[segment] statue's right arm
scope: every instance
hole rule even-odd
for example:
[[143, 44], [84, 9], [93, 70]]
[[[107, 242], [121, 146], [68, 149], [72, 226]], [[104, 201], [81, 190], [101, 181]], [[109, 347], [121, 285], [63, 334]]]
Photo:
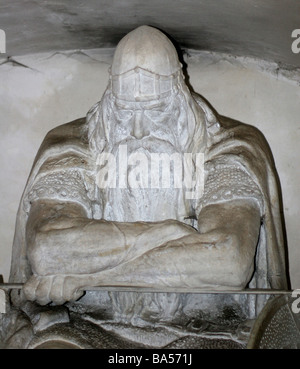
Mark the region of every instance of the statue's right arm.
[[[59, 273], [65, 274], [84, 273], [94, 272], [93, 268], [101, 269], [101, 259], [108, 257], [108, 253], [102, 248], [103, 254], [103, 258], [98, 257], [97, 267], [94, 265], [96, 260], [93, 261], [93, 257], [100, 256], [100, 251], [98, 245], [105, 243], [105, 236], [108, 232], [115, 241], [113, 244], [116, 248], [123, 249], [125, 246], [120, 232], [110, 224], [103, 222], [97, 222], [92, 220], [87, 217], [84, 209], [80, 204], [71, 202], [60, 203], [53, 200], [38, 200], [33, 203], [31, 207], [26, 229], [27, 254], [33, 273], [37, 275], [51, 275]], [[89, 254], [89, 260], [78, 263], [78, 256], [85, 259]]]
[[32, 203], [26, 229], [27, 255], [33, 275], [25, 285], [24, 292], [28, 299], [37, 301], [41, 303], [47, 303], [51, 300], [61, 303], [71, 299], [76, 299], [76, 294], [64, 293], [59, 297], [60, 292], [56, 292], [54, 285], [65, 285], [65, 280], [72, 277], [81, 278], [88, 286], [90, 277], [97, 273], [114, 267], [143, 254], [171, 240], [180, 238], [196, 231], [191, 227], [174, 220], [167, 220], [162, 222], [148, 223], [144, 222], [130, 223], [123, 223], [91, 219], [87, 217], [85, 209], [79, 204], [74, 202], [58, 202], [54, 200], [39, 200]]

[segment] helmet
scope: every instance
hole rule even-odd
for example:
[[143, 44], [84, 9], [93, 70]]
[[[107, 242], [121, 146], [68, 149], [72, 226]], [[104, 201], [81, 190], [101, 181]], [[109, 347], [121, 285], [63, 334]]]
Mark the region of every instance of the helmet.
[[116, 49], [112, 65], [110, 70], [113, 95], [122, 100], [135, 101], [145, 101], [157, 99], [166, 95], [172, 91], [173, 87], [177, 85], [181, 72], [182, 65], [179, 61], [177, 51], [169, 39], [161, 32], [153, 27], [145, 26], [141, 26], [128, 34], [120, 41]]

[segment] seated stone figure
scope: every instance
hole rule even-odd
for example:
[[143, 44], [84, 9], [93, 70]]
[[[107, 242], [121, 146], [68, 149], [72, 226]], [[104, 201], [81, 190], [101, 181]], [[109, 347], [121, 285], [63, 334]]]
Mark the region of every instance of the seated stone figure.
[[[185, 82], [176, 50], [167, 37], [155, 28], [143, 26], [131, 32], [121, 40], [116, 50], [111, 68], [108, 86], [100, 102], [91, 108], [86, 117], [58, 127], [48, 133], [37, 155], [22, 198], [17, 219], [10, 282], [25, 282], [22, 298], [44, 305], [50, 302], [61, 304], [79, 299], [87, 286], [126, 286], [191, 289], [240, 290], [247, 287], [280, 289], [286, 287], [285, 256], [276, 175], [271, 153], [261, 133], [255, 128], [220, 116], [199, 96], [190, 92]], [[143, 158], [150, 158], [155, 154], [182, 155], [187, 154], [202, 156], [204, 189], [199, 196], [189, 196], [188, 186], [175, 186], [175, 179], [167, 186], [151, 186], [140, 178], [149, 162], [140, 164]], [[191, 173], [197, 172], [196, 162], [192, 159]], [[128, 161], [126, 171], [120, 171], [120, 167], [125, 166], [125, 153]], [[175, 173], [175, 164], [170, 163], [170, 175]]]

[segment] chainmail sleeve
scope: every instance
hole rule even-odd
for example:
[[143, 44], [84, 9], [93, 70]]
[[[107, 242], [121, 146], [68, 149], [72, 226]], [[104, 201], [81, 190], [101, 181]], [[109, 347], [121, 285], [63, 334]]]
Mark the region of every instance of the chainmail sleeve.
[[249, 173], [241, 166], [237, 164], [233, 164], [217, 163], [218, 164], [209, 163], [206, 167], [206, 172], [203, 196], [201, 198], [196, 209], [196, 213], [199, 214], [202, 208], [208, 205], [213, 204], [220, 203], [236, 199], [252, 199], [257, 202], [262, 215], [264, 206], [262, 193], [259, 187], [251, 177]]
[[83, 167], [84, 162], [79, 158], [72, 156], [70, 156], [65, 158], [48, 161], [42, 166], [33, 184], [28, 192], [26, 202], [28, 210], [33, 202], [39, 200], [54, 200], [58, 202], [74, 202], [80, 204], [85, 210], [89, 218], [91, 215], [91, 200], [88, 185]]

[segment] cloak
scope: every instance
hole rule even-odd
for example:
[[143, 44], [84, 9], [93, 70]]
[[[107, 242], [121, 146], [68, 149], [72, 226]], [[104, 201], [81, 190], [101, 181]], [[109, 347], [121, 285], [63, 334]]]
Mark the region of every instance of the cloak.
[[286, 248], [283, 231], [283, 218], [281, 200], [280, 185], [272, 154], [268, 144], [262, 133], [257, 128], [234, 120], [226, 117], [220, 116], [209, 107], [208, 103], [198, 96], [196, 100], [205, 112], [209, 122], [207, 126], [208, 137], [207, 140], [207, 150], [205, 156], [206, 163], [221, 160], [226, 160], [227, 162], [238, 163], [249, 173], [251, 177], [260, 189], [263, 199], [263, 210], [261, 216], [261, 225], [259, 241], [257, 246], [256, 259], [256, 269], [252, 281], [251, 287], [256, 288], [287, 289], [288, 285], [286, 254]]
[[28, 194], [32, 187], [44, 163], [50, 158], [55, 158], [65, 156], [74, 153], [80, 157], [84, 158], [85, 163], [89, 162], [90, 156], [89, 147], [87, 137], [87, 132], [84, 130], [85, 126], [85, 119], [83, 118], [59, 126], [48, 132], [39, 149], [36, 156], [23, 193], [20, 202], [16, 219], [15, 232], [12, 250], [12, 257], [9, 283], [25, 283], [32, 273], [26, 254], [27, 247], [26, 242], [26, 225], [30, 209], [30, 203]]

